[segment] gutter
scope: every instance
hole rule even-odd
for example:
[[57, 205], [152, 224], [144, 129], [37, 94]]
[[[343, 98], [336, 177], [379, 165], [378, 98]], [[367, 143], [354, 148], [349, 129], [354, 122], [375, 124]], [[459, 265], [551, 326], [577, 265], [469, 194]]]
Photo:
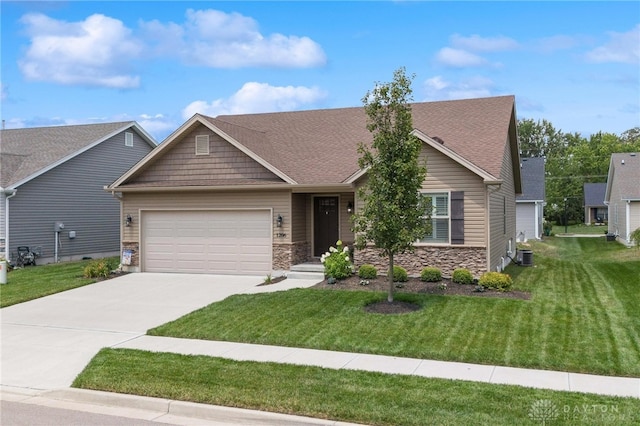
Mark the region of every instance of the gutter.
[[0, 189], [5, 195], [5, 248], [4, 257], [7, 262], [11, 261], [10, 260], [9, 241], [9, 199], [13, 197], [17, 194], [17, 189], [0, 188]]

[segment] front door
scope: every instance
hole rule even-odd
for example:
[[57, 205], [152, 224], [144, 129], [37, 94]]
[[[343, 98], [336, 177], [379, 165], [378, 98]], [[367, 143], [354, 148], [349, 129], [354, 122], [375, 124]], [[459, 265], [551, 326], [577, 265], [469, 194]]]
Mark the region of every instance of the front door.
[[338, 197], [316, 197], [314, 200], [314, 249], [313, 256], [318, 257], [327, 252], [330, 246], [335, 246], [339, 236]]

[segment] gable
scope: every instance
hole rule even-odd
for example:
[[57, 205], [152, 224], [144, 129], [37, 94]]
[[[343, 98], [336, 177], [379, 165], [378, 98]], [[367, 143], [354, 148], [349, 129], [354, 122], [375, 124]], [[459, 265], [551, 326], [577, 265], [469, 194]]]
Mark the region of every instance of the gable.
[[124, 131], [135, 133], [137, 138], [150, 149], [155, 147], [155, 141], [141, 128], [134, 122], [119, 122], [82, 125], [16, 129], [1, 130], [2, 149], [1, 164], [0, 187], [16, 187], [104, 142], [119, 134], [124, 138]]
[[[281, 179], [273, 173], [204, 125], [198, 124], [185, 132], [180, 139], [176, 141], [143, 169], [128, 180], [126, 186], [140, 185], [145, 186], [211, 186], [241, 184], [270, 183], [282, 183]], [[199, 154], [196, 153], [196, 139], [199, 135], [199, 146]], [[208, 146], [205, 144], [208, 136]]]

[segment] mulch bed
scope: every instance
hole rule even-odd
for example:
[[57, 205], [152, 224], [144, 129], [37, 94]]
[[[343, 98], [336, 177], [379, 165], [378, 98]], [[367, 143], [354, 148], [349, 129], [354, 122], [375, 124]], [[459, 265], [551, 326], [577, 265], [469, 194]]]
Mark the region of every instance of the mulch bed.
[[[444, 279], [439, 282], [425, 282], [411, 276], [406, 283], [396, 283], [395, 293], [407, 293], [468, 296], [479, 297], [502, 298], [528, 300], [532, 297], [530, 293], [521, 291], [515, 291], [502, 292], [486, 289], [482, 292], [476, 291], [476, 285], [471, 285], [454, 283], [449, 279]], [[312, 288], [335, 290], [364, 291], [375, 291], [388, 292], [388, 282], [387, 277], [383, 276], [368, 281], [368, 285], [360, 285], [361, 279], [355, 275], [346, 279], [340, 280], [334, 284], [330, 284], [325, 280], [317, 284]], [[391, 314], [408, 313], [421, 309], [418, 305], [395, 300], [391, 303], [385, 301], [372, 304], [364, 308], [368, 312]]]

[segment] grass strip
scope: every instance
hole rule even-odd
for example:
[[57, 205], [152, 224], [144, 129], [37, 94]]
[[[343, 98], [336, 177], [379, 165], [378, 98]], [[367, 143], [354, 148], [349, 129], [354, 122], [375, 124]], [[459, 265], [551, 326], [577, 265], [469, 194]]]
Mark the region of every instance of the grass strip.
[[93, 283], [97, 280], [83, 277], [83, 270], [89, 261], [79, 261], [75, 262], [65, 262], [56, 264], [33, 266], [13, 270], [8, 273], [7, 284], [0, 285], [0, 308], [13, 305], [89, 284]]
[[102, 349], [74, 382], [74, 387], [276, 412], [373, 425], [423, 425], [427, 424], [450, 425], [511, 425], [545, 421], [549, 424], [618, 425], [640, 421], [640, 400], [567, 392], [533, 389], [523, 387], [364, 372], [270, 363], [242, 362], [202, 356], [193, 356], [122, 349]]

